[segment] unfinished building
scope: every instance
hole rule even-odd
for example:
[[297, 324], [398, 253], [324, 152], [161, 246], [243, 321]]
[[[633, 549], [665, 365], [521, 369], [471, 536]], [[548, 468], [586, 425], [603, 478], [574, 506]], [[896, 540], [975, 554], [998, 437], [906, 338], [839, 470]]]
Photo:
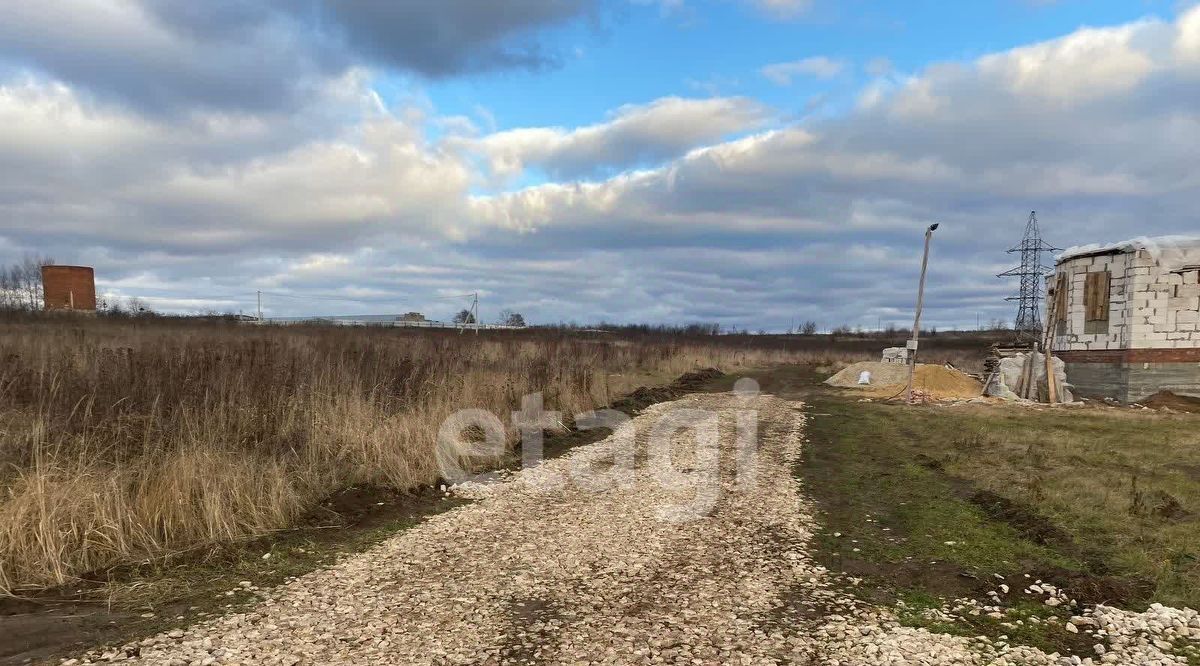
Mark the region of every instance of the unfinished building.
[[94, 312], [96, 308], [96, 299], [94, 273], [92, 267], [57, 265], [43, 265], [41, 269], [44, 305], [46, 311], [63, 311]]
[[1054, 327], [1054, 353], [1066, 363], [1066, 378], [1079, 396], [1114, 399], [1125, 403], [1136, 402], [1161, 391], [1200, 397], [1200, 237], [1140, 238], [1106, 246], [1094, 245], [1070, 248], [1057, 258], [1054, 275], [1048, 279], [1050, 325]]

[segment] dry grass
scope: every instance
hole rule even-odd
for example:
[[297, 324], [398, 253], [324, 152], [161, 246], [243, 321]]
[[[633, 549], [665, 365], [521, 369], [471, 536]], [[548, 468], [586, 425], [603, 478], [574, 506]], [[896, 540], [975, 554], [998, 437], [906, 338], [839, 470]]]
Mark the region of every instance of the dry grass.
[[[286, 526], [328, 494], [349, 485], [374, 484], [404, 490], [437, 482], [436, 432], [446, 416], [461, 408], [481, 408], [503, 417], [511, 412], [525, 393], [543, 392], [547, 408], [574, 413], [598, 406], [643, 383], [661, 382], [695, 367], [714, 366], [729, 370], [814, 356], [780, 349], [764, 350], [715, 339], [584, 340], [563, 334], [480, 336], [386, 330], [312, 328], [264, 329], [229, 324], [33, 318], [0, 322], [0, 585], [0, 592], [65, 584], [90, 571], [209, 543], [226, 541]], [[452, 451], [462, 465], [487, 464], [467, 451]]]

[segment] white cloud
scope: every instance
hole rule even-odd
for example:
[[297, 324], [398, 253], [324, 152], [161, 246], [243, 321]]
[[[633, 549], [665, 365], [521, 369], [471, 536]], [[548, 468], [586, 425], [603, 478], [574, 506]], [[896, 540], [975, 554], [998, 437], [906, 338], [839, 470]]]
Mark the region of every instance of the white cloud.
[[[495, 307], [516, 306], [532, 320], [716, 320], [741, 326], [781, 328], [793, 317], [829, 324], [868, 323], [909, 307], [923, 225], [939, 220], [927, 315], [938, 326], [1006, 316], [1007, 285], [995, 278], [1030, 209], [1039, 209], [1047, 236], [1058, 244], [1191, 229], [1200, 180], [1194, 146], [1200, 145], [1200, 10], [1190, 10], [1173, 22], [1144, 21], [1110, 28], [1092, 28], [966, 62], [937, 63], [908, 78], [888, 74], [871, 83], [857, 108], [792, 127], [774, 127], [770, 110], [746, 98], [666, 99], [617, 109], [606, 121], [581, 127], [534, 127], [495, 132], [480, 122], [436, 116], [431, 104], [385, 108], [362, 69], [324, 78], [295, 111], [198, 108], [178, 115], [139, 110], [39, 73], [0, 83], [0, 264], [30, 250], [97, 267], [99, 277], [113, 289], [180, 307], [252, 307], [253, 288], [365, 298], [384, 311], [418, 309], [438, 317], [450, 310], [430, 295], [481, 290]], [[512, 175], [537, 168], [551, 182], [491, 196], [478, 193], [494, 174]], [[345, 304], [296, 301], [287, 313], [338, 312]]]
[[1013, 93], [1065, 104], [1071, 104], [1128, 92], [1141, 83], [1157, 68], [1168, 64], [1159, 52], [1170, 42], [1169, 26], [1157, 21], [1145, 21], [1115, 28], [1083, 29], [1067, 37], [982, 58], [978, 63], [978, 74], [1003, 80]]
[[745, 0], [753, 6], [771, 16], [781, 19], [792, 19], [805, 13], [812, 8], [813, 0]]
[[606, 122], [578, 128], [521, 128], [492, 134], [472, 143], [472, 147], [486, 155], [492, 172], [502, 176], [513, 176], [532, 166], [540, 167], [557, 178], [571, 178], [591, 175], [606, 169], [622, 169], [675, 157], [694, 147], [711, 143], [728, 136], [761, 127], [769, 118], [769, 111], [761, 104], [745, 98], [691, 99], [668, 97], [647, 104], [622, 107]]
[[356, 119], [319, 138], [307, 135], [304, 119], [272, 125], [269, 118], [243, 118], [197, 114], [186, 120], [147, 119], [120, 108], [88, 103], [63, 83], [28, 80], [0, 86], [0, 214], [12, 221], [10, 229], [36, 238], [70, 234], [81, 243], [145, 244], [199, 252], [240, 250], [247, 242], [340, 244], [381, 228], [404, 229], [437, 238], [460, 237], [471, 221], [461, 214], [473, 173], [462, 156], [427, 142], [419, 115], [380, 113], [369, 90], [362, 89], [356, 101], [341, 88], [317, 103], [331, 104]]
[[[739, 0], [744, 4], [771, 18], [779, 20], [790, 20], [806, 14], [814, 4], [814, 0]], [[636, 4], [657, 5], [663, 14], [679, 13], [689, 6], [689, 0], [631, 0]]]
[[1195, 66], [1200, 66], [1200, 5], [1196, 5], [1186, 12], [1176, 23], [1177, 34], [1175, 41], [1175, 49], [1178, 59], [1186, 65]]
[[546, 31], [598, 13], [597, 0], [524, 0], [515, 3], [490, 0], [439, 0], [432, 2], [357, 0], [259, 0], [55, 0], [51, 2], [0, 2], [0, 64], [17, 64], [91, 94], [154, 113], [186, 113], [197, 108], [247, 110], [294, 109], [307, 103], [313, 88], [356, 67], [375, 66], [435, 77], [507, 69], [537, 69], [558, 65], [563, 56], [540, 39]]
[[777, 63], [764, 66], [760, 71], [762, 75], [774, 83], [781, 86], [787, 86], [792, 84], [794, 77], [808, 76], [823, 79], [831, 79], [841, 74], [846, 68], [846, 62], [824, 56], [815, 56], [794, 61]]
[[[1188, 13], [1173, 26], [1149, 20], [1111, 28], [1087, 28], [1053, 41], [986, 56], [973, 62], [936, 64], [908, 79], [873, 83], [868, 102], [846, 117], [764, 133], [692, 151], [662, 167], [583, 184], [554, 183], [475, 201], [475, 213], [492, 225], [535, 233], [546, 244], [569, 238], [599, 239], [593, 229], [625, 248], [662, 243], [675, 248], [702, 237], [705, 248], [726, 243], [738, 247], [803, 249], [815, 244], [850, 245], [872, 237], [876, 251], [857, 278], [846, 268], [791, 268], [791, 279], [807, 280], [806, 296], [837, 310], [843, 298], [859, 311], [886, 311], [895, 295], [876, 292], [869, 280], [911, 273], [911, 248], [928, 222], [943, 221], [937, 253], [965, 275], [934, 278], [935, 318], [963, 323], [982, 310], [985, 319], [1006, 316], [1001, 297], [1010, 286], [989, 277], [1008, 259], [1002, 252], [1020, 235], [1023, 217], [1030, 208], [1044, 209], [1045, 229], [1058, 242], [1121, 234], [1120, 228], [1166, 233], [1194, 227], [1194, 196], [1200, 185], [1193, 146], [1200, 145], [1200, 76], [1182, 57], [1195, 15]], [[705, 263], [720, 276], [737, 273], [726, 262]], [[756, 273], [765, 290], [773, 275], [765, 271]]]

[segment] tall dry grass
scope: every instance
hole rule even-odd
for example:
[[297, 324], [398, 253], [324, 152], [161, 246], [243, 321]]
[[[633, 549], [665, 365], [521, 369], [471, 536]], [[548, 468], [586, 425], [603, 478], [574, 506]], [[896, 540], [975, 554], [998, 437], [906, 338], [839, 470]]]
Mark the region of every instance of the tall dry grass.
[[796, 359], [796, 353], [709, 342], [645, 338], [609, 341], [583, 340], [565, 334], [481, 336], [387, 330], [315, 328], [259, 328], [229, 324], [35, 318], [0, 322], [0, 592], [64, 584], [87, 572], [208, 543], [231, 540], [286, 526], [321, 499], [348, 485], [374, 484], [405, 490], [438, 481], [435, 436], [444, 417], [461, 408], [481, 408], [502, 416], [511, 412], [526, 393], [543, 392], [547, 408], [574, 414], [604, 403], [652, 377], [662, 380], [700, 366], [728, 369]]

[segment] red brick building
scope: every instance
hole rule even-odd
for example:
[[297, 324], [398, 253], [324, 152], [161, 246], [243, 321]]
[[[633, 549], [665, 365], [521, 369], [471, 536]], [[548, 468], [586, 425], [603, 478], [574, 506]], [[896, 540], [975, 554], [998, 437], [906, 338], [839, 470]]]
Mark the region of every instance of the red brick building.
[[51, 265], [41, 267], [43, 285], [44, 305], [46, 310], [65, 310], [96, 311], [96, 298], [94, 278], [94, 272], [91, 267]]

